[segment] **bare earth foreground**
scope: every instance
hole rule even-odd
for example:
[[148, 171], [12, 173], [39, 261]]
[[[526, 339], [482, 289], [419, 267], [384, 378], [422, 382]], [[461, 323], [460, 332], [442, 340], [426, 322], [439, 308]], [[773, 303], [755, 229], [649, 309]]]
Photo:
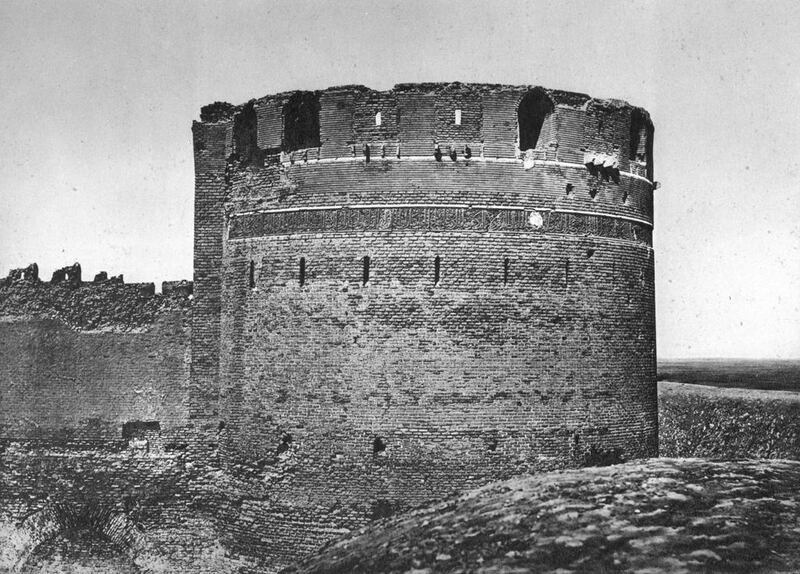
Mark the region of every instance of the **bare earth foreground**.
[[433, 506], [375, 524], [331, 545], [286, 573], [436, 573], [609, 572], [669, 573], [689, 572], [800, 572], [800, 461], [760, 460], [713, 462], [697, 459], [653, 459], [608, 467], [549, 473], [499, 482]]

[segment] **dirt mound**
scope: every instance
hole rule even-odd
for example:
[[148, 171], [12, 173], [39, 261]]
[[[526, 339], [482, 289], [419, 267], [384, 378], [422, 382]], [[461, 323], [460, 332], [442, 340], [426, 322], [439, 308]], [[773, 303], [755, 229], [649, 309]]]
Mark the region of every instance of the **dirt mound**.
[[609, 467], [591, 468], [521, 477], [487, 486], [459, 497], [378, 522], [333, 543], [284, 573], [426, 573], [629, 572], [647, 573], [708, 572], [799, 572], [800, 562], [800, 462], [780, 460], [713, 462], [696, 459], [655, 459]]

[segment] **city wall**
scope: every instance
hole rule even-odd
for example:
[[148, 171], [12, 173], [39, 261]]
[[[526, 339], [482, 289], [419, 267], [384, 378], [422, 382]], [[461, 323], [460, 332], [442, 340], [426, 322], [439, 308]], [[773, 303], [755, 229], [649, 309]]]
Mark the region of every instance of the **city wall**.
[[198, 452], [214, 453], [216, 447], [191, 425], [188, 409], [192, 282], [166, 282], [160, 295], [154, 294], [154, 284], [125, 284], [123, 278], [98, 274], [93, 281], [82, 281], [79, 264], [56, 271], [50, 281], [40, 281], [36, 265], [13, 271], [0, 284], [0, 549], [0, 571], [39, 572], [56, 570], [64, 564], [124, 572], [158, 571], [229, 571], [214, 516], [214, 495], [200, 485], [208, 484], [208, 466]]

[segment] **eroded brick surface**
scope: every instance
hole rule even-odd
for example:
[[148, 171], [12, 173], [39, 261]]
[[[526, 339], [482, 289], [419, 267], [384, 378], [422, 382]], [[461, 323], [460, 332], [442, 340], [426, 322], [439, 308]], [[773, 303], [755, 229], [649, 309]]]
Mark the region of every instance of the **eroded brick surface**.
[[[631, 105], [536, 89], [534, 102], [547, 97], [535, 150], [519, 150], [517, 106], [530, 87], [425, 84], [400, 86], [387, 92], [342, 88], [320, 92], [320, 147], [267, 154], [261, 167], [230, 161], [224, 195], [223, 253], [219, 265], [219, 408], [224, 427], [221, 449], [230, 491], [239, 502], [225, 512], [233, 551], [243, 554], [261, 553], [265, 569], [279, 568], [338, 533], [453, 492], [523, 473], [657, 454], [652, 226], [652, 185], [629, 164]], [[275, 125], [258, 126], [260, 139]]]
[[457, 84], [405, 84], [384, 92], [353, 86], [266, 96], [238, 106], [218, 102], [204, 108], [193, 128], [195, 163], [194, 284], [165, 283], [162, 297], [151, 284], [132, 286], [101, 272], [91, 285], [81, 281], [79, 265], [61, 268], [44, 284], [35, 265], [14, 271], [0, 285], [3, 400], [0, 405], [3, 458], [2, 564], [37, 572], [69, 559], [87, 566], [176, 572], [275, 571], [349, 529], [442, 496], [516, 474], [656, 455], [657, 435], [652, 230], [652, 126], [645, 111], [625, 104], [540, 87]]

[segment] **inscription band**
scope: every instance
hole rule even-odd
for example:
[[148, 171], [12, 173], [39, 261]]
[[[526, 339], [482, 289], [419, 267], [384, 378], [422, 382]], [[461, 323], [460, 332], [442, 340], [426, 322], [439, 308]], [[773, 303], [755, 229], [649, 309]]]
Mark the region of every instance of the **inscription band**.
[[481, 232], [510, 231], [536, 234], [549, 233], [589, 235], [634, 241], [648, 245], [652, 245], [652, 228], [646, 223], [608, 215], [484, 207], [440, 206], [383, 206], [304, 210], [290, 210], [239, 214], [230, 219], [229, 240], [299, 233], [313, 233], [359, 231], [477, 231]]

